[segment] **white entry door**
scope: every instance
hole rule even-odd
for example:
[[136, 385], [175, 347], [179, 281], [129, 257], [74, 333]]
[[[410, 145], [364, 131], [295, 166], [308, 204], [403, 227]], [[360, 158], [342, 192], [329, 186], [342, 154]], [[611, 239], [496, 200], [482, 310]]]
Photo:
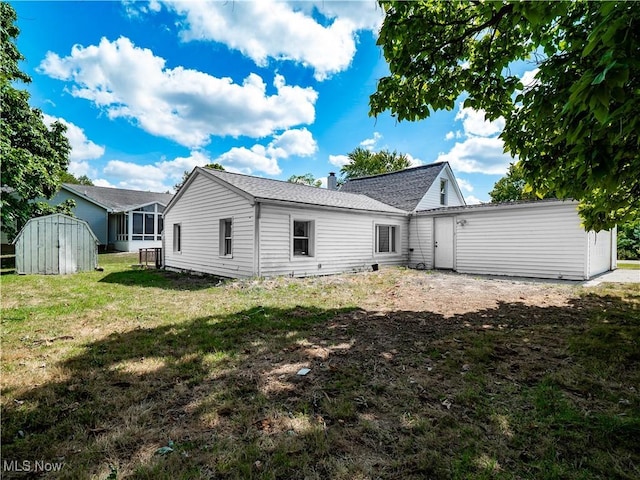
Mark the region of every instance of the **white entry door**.
[[435, 252], [434, 257], [434, 265], [436, 269], [454, 269], [454, 217], [435, 217], [435, 222], [434, 247]]

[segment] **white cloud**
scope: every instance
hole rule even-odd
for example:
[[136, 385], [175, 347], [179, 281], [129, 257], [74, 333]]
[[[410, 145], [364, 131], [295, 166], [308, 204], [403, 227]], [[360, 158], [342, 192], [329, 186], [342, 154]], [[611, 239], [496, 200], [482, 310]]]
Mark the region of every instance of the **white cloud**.
[[533, 70], [525, 72], [521, 78], [521, 81], [523, 85], [525, 90], [533, 87], [539, 83], [539, 80], [535, 78], [540, 69], [536, 68]]
[[455, 138], [455, 133], [453, 131], [449, 131], [445, 136], [445, 140], [453, 140], [451, 139]]
[[[505, 174], [509, 165], [513, 160], [510, 154], [504, 153], [504, 142], [496, 136], [503, 130], [505, 122], [503, 118], [492, 121], [486, 121], [484, 110], [476, 110], [469, 108], [464, 108], [461, 104], [455, 119], [462, 122], [464, 134], [456, 130], [455, 137], [459, 138], [466, 137], [461, 141], [455, 143], [447, 153], [441, 153], [436, 161], [448, 161], [454, 171], [466, 173]], [[446, 136], [447, 140], [453, 139], [453, 132], [449, 132]]]
[[411, 168], [412, 167], [416, 167], [419, 166], [424, 165], [424, 163], [421, 159], [415, 158], [411, 155], [409, 154], [405, 154], [410, 163]]
[[158, 162], [154, 165], [164, 173], [165, 177], [175, 180], [181, 179], [185, 171], [189, 172], [198, 166], [203, 166], [212, 163], [211, 159], [203, 153], [198, 151], [192, 151], [189, 157], [178, 157], [173, 160]]
[[[377, 31], [384, 16], [374, 1], [365, 3], [358, 2], [354, 5], [323, 1], [315, 3], [299, 2], [288, 3], [270, 0], [252, 2], [193, 2], [165, 1], [165, 5], [185, 19], [181, 35], [184, 41], [205, 40], [220, 42], [250, 58], [258, 65], [265, 66], [270, 59], [281, 61], [291, 61], [313, 68], [316, 79], [322, 80], [349, 67], [356, 51], [356, 31], [362, 29]], [[310, 15], [314, 8], [324, 16], [327, 22], [319, 23]]]
[[96, 186], [103, 187], [116, 188], [116, 185], [114, 185], [107, 180], [99, 178], [97, 179], [92, 180], [92, 183]]
[[470, 195], [465, 197], [465, 200], [468, 206], [469, 205], [477, 204], [484, 203], [476, 197], [472, 195]]
[[458, 177], [457, 182], [461, 190], [469, 192], [472, 192], [474, 189], [473, 185], [468, 181], [464, 179]]
[[480, 136], [485, 137], [494, 135], [499, 133], [503, 130], [505, 123], [504, 118], [501, 117], [494, 121], [489, 121], [485, 119], [485, 110], [477, 110], [470, 108], [465, 108], [461, 106], [458, 113], [456, 115], [455, 120], [462, 120], [464, 132], [467, 136]]
[[83, 129], [72, 123], [62, 118], [54, 117], [43, 113], [43, 119], [45, 124], [49, 126], [56, 121], [58, 121], [67, 127], [65, 135], [69, 141], [71, 148], [69, 159], [70, 160], [68, 169], [71, 174], [79, 176], [86, 175], [90, 175], [94, 172], [88, 161], [99, 158], [104, 155], [105, 147], [98, 145], [86, 137]]
[[497, 138], [471, 137], [462, 142], [457, 142], [448, 153], [443, 153], [438, 156], [437, 162], [445, 161], [449, 162], [454, 171], [466, 173], [505, 174], [508, 168], [509, 164], [513, 159], [510, 155], [503, 152], [503, 143], [501, 139]]
[[379, 141], [380, 140], [381, 140], [383, 136], [378, 132], [374, 132], [373, 137], [364, 140], [358, 144], [368, 150], [372, 151], [377, 145]]
[[337, 167], [341, 167], [350, 163], [350, 158], [346, 155], [329, 155], [329, 162], [333, 165]]
[[172, 188], [164, 183], [168, 176], [158, 166], [154, 165], [141, 165], [129, 162], [125, 162], [120, 160], [110, 160], [104, 168], [103, 173], [113, 178], [118, 179], [116, 186], [120, 188], [125, 188], [137, 190], [154, 191], [165, 191]]
[[287, 85], [283, 76], [276, 74], [273, 84], [276, 90], [274, 95], [266, 95], [266, 85], [261, 77], [253, 73], [246, 77], [242, 85], [236, 84], [229, 78], [219, 78], [194, 70], [179, 67], [167, 69], [164, 59], [153, 54], [150, 50], [137, 47], [127, 38], [122, 37], [113, 42], [103, 38], [98, 46], [75, 46], [66, 58], [49, 51], [39, 67], [40, 71], [52, 77], [72, 83], [71, 95], [86, 99], [105, 110], [110, 118], [128, 118], [151, 134], [168, 138], [188, 147], [200, 147], [207, 144], [211, 135], [263, 137], [296, 125], [313, 123], [315, 117], [315, 105], [318, 95], [314, 89]]
[[235, 147], [218, 157], [217, 161], [226, 167], [231, 167], [237, 172], [249, 174], [256, 170], [264, 172], [271, 175], [277, 175], [281, 173], [281, 169], [278, 165], [276, 158], [268, 156], [264, 146], [257, 144], [250, 148], [240, 147]]
[[273, 141], [267, 147], [268, 154], [276, 158], [287, 158], [290, 156], [298, 156], [305, 157], [310, 156], [316, 153], [318, 149], [317, 144], [311, 133], [305, 128], [300, 129], [294, 129], [285, 131], [281, 135], [275, 136]]

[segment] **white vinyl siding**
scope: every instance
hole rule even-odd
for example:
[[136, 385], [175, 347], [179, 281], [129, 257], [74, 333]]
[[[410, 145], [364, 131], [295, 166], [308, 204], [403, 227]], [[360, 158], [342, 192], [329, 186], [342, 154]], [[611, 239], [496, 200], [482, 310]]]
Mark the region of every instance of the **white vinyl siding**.
[[455, 178], [448, 168], [443, 168], [442, 170], [418, 204], [415, 209], [417, 211], [425, 210], [443, 207], [445, 205], [441, 204], [441, 182], [445, 180], [445, 197], [446, 206], [460, 206], [465, 205], [464, 200], [454, 186], [456, 182]]
[[[181, 196], [165, 215], [165, 225], [181, 224], [181, 252], [177, 255], [170, 249], [165, 249], [165, 268], [200, 272], [229, 277], [250, 277], [254, 275], [254, 208], [246, 198], [202, 175], [198, 175], [188, 186]], [[232, 258], [219, 255], [220, 227], [220, 219], [233, 218], [233, 254]], [[165, 246], [173, 246], [173, 230], [168, 228], [165, 231]]]
[[[342, 272], [370, 270], [372, 264], [405, 265], [408, 258], [407, 218], [400, 216], [391, 216], [382, 214], [288, 207], [263, 204], [261, 208], [260, 223], [260, 276], [288, 275], [299, 276], [332, 274]], [[291, 255], [293, 238], [291, 231], [293, 220], [313, 221], [313, 257]], [[395, 225], [398, 230], [398, 252], [378, 257], [375, 253], [375, 224]]]
[[[593, 262], [593, 271], [589, 272], [588, 257], [588, 235], [581, 226], [575, 202], [546, 202], [537, 204], [480, 207], [463, 211], [452, 211], [445, 213], [454, 218], [454, 232], [455, 270], [461, 273], [515, 276], [577, 280], [583, 280], [593, 275], [609, 269], [605, 263], [610, 262], [611, 232], [602, 232], [597, 239], [600, 244], [600, 250]], [[422, 214], [411, 219], [412, 247], [411, 262], [413, 266], [421, 261], [428, 269], [432, 267], [433, 238], [430, 234], [433, 228], [433, 222], [437, 215]], [[413, 243], [419, 236], [431, 239]]]
[[414, 216], [410, 219], [409, 230], [410, 237], [409, 238], [410, 251], [409, 256], [409, 266], [414, 268], [427, 269], [433, 269], [433, 217]]
[[599, 232], [589, 232], [587, 241], [588, 251], [588, 267], [587, 272], [589, 279], [593, 276], [607, 271], [615, 267], [615, 260], [617, 256], [617, 248], [616, 241], [611, 241], [617, 237], [610, 231], [601, 231]]

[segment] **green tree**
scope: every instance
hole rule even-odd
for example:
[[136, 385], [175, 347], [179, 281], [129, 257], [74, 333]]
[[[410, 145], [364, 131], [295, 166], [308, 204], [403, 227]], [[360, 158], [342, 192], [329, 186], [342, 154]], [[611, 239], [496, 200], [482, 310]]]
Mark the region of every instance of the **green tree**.
[[496, 182], [493, 188], [489, 193], [492, 203], [525, 200], [537, 200], [541, 198], [550, 198], [554, 196], [548, 192], [546, 195], [538, 195], [528, 186], [523, 173], [521, 164], [518, 162], [511, 164], [506, 175]]
[[313, 174], [307, 173], [303, 175], [293, 175], [286, 181], [293, 183], [307, 185], [316, 187], [320, 187], [322, 183], [320, 179], [316, 179]]
[[631, 259], [636, 260], [640, 259], [640, 219], [635, 219], [637, 220], [629, 222], [618, 227], [617, 243], [618, 251], [618, 259]]
[[[481, 2], [424, 0], [408, 2], [379, 0], [386, 16], [378, 39], [390, 68], [390, 75], [380, 79], [376, 91], [370, 98], [370, 115], [377, 115], [388, 109], [397, 119], [413, 121], [426, 118], [435, 110], [453, 109], [458, 98], [465, 94], [464, 106], [484, 110], [488, 119], [505, 118], [506, 124], [501, 136], [507, 150], [520, 159], [525, 180], [539, 193], [553, 192], [560, 198], [574, 198], [581, 201], [580, 210], [586, 229], [600, 230], [637, 217], [640, 210], [640, 157], [639, 153], [640, 112], [640, 10], [634, 2], [561, 1], [555, 2]], [[538, 69], [534, 82], [526, 86], [509, 68], [514, 61], [535, 62]]]
[[349, 162], [341, 168], [340, 172], [345, 180], [366, 176], [387, 173], [400, 170], [405, 169], [411, 166], [410, 162], [405, 154], [400, 154], [395, 151], [391, 152], [387, 150], [383, 150], [379, 152], [373, 152], [362, 147], [358, 147], [348, 154]]
[[[174, 185], [174, 189], [176, 193], [178, 192], [188, 178], [192, 172], [185, 170], [181, 179], [178, 183]], [[224, 167], [218, 163], [212, 163], [202, 166], [205, 168], [214, 170], [225, 171]]]
[[15, 43], [20, 30], [15, 26], [16, 12], [7, 2], [1, 2], [0, 7], [0, 147], [2, 195], [0, 199], [0, 214], [3, 229], [11, 239], [26, 221], [33, 216], [61, 211], [69, 214], [74, 202], [67, 202], [60, 206], [52, 207], [43, 202], [35, 202], [39, 198], [51, 198], [58, 190], [62, 177], [68, 166], [70, 146], [65, 134], [66, 127], [59, 122], [53, 123], [50, 128], [45, 125], [42, 112], [29, 106], [29, 92], [15, 88], [13, 82], [30, 82], [30, 77], [19, 69], [18, 62], [23, 59]]
[[93, 186], [94, 185], [91, 179], [86, 175], [81, 175], [80, 177], [76, 177], [69, 172], [64, 172], [61, 176], [61, 182], [63, 183], [76, 184]]

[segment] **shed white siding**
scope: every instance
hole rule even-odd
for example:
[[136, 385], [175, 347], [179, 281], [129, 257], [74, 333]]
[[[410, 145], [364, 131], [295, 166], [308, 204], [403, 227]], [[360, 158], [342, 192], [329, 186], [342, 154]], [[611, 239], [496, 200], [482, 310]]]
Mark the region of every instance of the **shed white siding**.
[[[459, 206], [466, 205], [457, 187], [457, 182], [450, 168], [447, 166], [440, 172], [435, 180], [415, 209], [417, 211], [438, 208], [445, 206]], [[440, 189], [442, 180], [446, 180], [446, 201], [445, 205], [441, 204]]]
[[425, 211], [411, 219], [411, 267], [423, 262], [426, 268], [434, 268], [433, 255], [434, 247], [433, 226], [434, 218], [443, 215], [453, 217], [454, 225], [454, 269], [460, 273], [485, 274], [578, 280], [588, 279], [615, 266], [612, 261], [615, 241], [615, 232], [588, 233], [582, 228], [576, 207], [577, 202], [547, 202], [441, 210], [430, 213]]
[[[260, 211], [259, 228], [260, 276], [288, 275], [297, 276], [324, 275], [350, 271], [370, 270], [373, 264], [386, 265], [405, 265], [408, 259], [408, 222], [406, 217], [373, 213], [316, 209], [263, 204]], [[313, 256], [293, 256], [292, 251], [292, 230], [293, 221], [313, 221]], [[376, 225], [396, 226], [397, 230], [397, 253], [375, 253]]]
[[616, 230], [610, 231], [589, 232], [587, 240], [588, 256], [588, 262], [587, 277], [589, 278], [614, 268], [617, 255], [616, 234]]
[[54, 214], [30, 219], [15, 239], [16, 261], [16, 270], [18, 274], [68, 274], [83, 271], [91, 271], [97, 267], [97, 252], [98, 240], [87, 223], [81, 220], [61, 214]]
[[[180, 198], [164, 216], [164, 246], [163, 251], [165, 268], [194, 271], [229, 277], [250, 277], [254, 275], [254, 207], [246, 198], [202, 175], [197, 175], [185, 190]], [[220, 220], [232, 218], [233, 231], [232, 238], [232, 256], [220, 255]], [[174, 251], [174, 224], [180, 224], [181, 238], [181, 252]]]

